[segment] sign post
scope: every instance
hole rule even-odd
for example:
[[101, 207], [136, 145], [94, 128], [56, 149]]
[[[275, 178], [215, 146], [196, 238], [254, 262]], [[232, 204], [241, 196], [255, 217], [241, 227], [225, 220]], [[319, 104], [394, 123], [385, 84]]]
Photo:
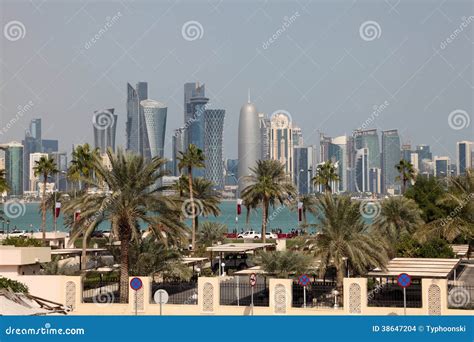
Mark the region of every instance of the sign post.
[[160, 305], [160, 317], [162, 314], [162, 305], [167, 303], [169, 299], [169, 295], [168, 295], [167, 291], [163, 290], [164, 289], [160, 289], [156, 291], [154, 295], [154, 302]]
[[309, 283], [310, 283], [310, 279], [306, 274], [302, 274], [298, 279], [299, 284], [303, 287], [303, 296], [304, 302], [303, 307], [306, 308], [306, 288]]
[[403, 288], [404, 308], [404, 315], [406, 315], [406, 288], [411, 285], [411, 276], [406, 273], [402, 273], [398, 275], [397, 280], [397, 284], [401, 287]]
[[253, 316], [254, 304], [254, 288], [257, 282], [257, 275], [254, 273], [252, 273], [251, 275], [250, 273], [249, 280], [251, 288], [251, 310]]
[[138, 312], [137, 305], [137, 291], [142, 288], [143, 284], [140, 278], [136, 277], [133, 277], [130, 282], [130, 286], [135, 292], [135, 315], [137, 315], [137, 310]]

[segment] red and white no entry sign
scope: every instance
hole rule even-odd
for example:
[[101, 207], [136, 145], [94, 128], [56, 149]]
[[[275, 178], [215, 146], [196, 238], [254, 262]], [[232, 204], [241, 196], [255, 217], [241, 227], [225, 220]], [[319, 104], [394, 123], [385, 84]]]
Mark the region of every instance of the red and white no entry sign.
[[256, 285], [257, 281], [257, 275], [255, 273], [251, 273], [249, 277], [250, 284], [253, 288]]

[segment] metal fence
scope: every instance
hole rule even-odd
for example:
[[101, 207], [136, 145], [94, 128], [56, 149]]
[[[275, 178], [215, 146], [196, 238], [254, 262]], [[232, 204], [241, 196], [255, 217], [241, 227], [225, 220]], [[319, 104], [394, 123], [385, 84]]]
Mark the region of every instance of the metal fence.
[[[335, 303], [341, 304], [339, 298], [341, 297], [336, 298], [336, 294], [333, 292], [336, 288], [336, 283], [328, 281], [329, 282], [312, 282], [306, 286], [306, 307], [334, 307]], [[292, 307], [305, 307], [304, 296], [304, 287], [298, 284], [299, 283], [294, 283], [292, 289]]]
[[[252, 288], [248, 282], [239, 283], [232, 280], [229, 281], [224, 281], [220, 283], [220, 305], [251, 306]], [[269, 288], [266, 282], [262, 282], [255, 285], [253, 289], [253, 300], [254, 306], [269, 306]]]
[[168, 293], [169, 297], [168, 304], [177, 304], [194, 305], [198, 304], [198, 284], [194, 280], [189, 282], [151, 282], [151, 294], [150, 303], [155, 303], [153, 296], [157, 290], [162, 289]]
[[448, 308], [453, 309], [459, 309], [474, 310], [474, 286], [470, 285], [454, 285], [449, 284], [448, 287]]
[[[376, 286], [368, 292], [367, 298], [368, 298], [368, 307], [404, 307], [404, 301], [403, 288], [395, 283], [384, 283]], [[422, 308], [422, 290], [421, 281], [414, 281], [410, 286], [406, 288], [406, 308]]]
[[84, 303], [95, 303], [99, 304], [120, 303], [120, 282], [118, 278], [110, 278], [105, 280], [101, 279], [83, 279], [83, 285], [82, 298]]

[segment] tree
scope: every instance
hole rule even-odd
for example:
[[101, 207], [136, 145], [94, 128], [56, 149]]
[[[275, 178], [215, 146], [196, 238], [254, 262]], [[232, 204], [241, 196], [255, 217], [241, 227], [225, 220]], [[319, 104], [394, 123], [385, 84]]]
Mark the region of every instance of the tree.
[[8, 289], [15, 293], [28, 293], [28, 286], [18, 281], [14, 280], [1, 276], [0, 277], [0, 289]]
[[227, 227], [225, 224], [214, 222], [210, 222], [208, 221], [203, 223], [201, 227], [199, 227], [198, 232], [198, 242], [204, 246], [211, 246], [219, 241], [223, 241], [224, 237], [227, 232]]
[[0, 172], [0, 195], [5, 192], [9, 190], [8, 184], [6, 178], [6, 171], [3, 169], [1, 169]]
[[201, 168], [205, 167], [204, 162], [205, 158], [203, 152], [195, 144], [190, 144], [186, 152], [179, 152], [177, 159], [179, 160], [178, 167], [179, 170], [186, 169], [188, 178], [188, 190], [190, 206], [191, 210], [192, 226], [192, 250], [194, 251], [196, 247], [196, 227], [194, 218], [196, 217], [196, 207], [194, 202], [193, 181], [193, 177], [192, 173], [193, 169], [197, 168]]
[[263, 252], [259, 254], [261, 259], [261, 265], [264, 271], [270, 274], [274, 274], [277, 278], [287, 278], [291, 274], [302, 274], [307, 272], [310, 267], [312, 258], [308, 255], [298, 252], [286, 250], [288, 251], [281, 251]]
[[283, 205], [287, 201], [295, 197], [296, 190], [292, 182], [286, 174], [284, 165], [278, 161], [274, 160], [258, 160], [256, 167], [251, 168], [252, 175], [243, 177], [249, 185], [242, 190], [242, 197], [245, 203], [251, 204], [251, 206], [262, 203], [262, 229], [261, 233], [263, 242], [266, 242], [266, 229], [270, 204], [273, 208], [277, 204]]
[[88, 179], [92, 177], [93, 173], [93, 165], [94, 161], [100, 154], [98, 149], [92, 149], [88, 143], [84, 143], [86, 144], [76, 146], [72, 153], [72, 159], [71, 164], [68, 170], [68, 175], [71, 180], [80, 184], [79, 188], [82, 190], [82, 184], [84, 184], [87, 190], [88, 181], [83, 182], [84, 179]]
[[[141, 225], [153, 232], [156, 239], [168, 245], [177, 245], [183, 242], [186, 230], [184, 225], [176, 218], [181, 214], [175, 198], [162, 195], [162, 188], [156, 186], [164, 174], [162, 170], [165, 163], [165, 159], [157, 158], [146, 160], [141, 156], [119, 150], [115, 155], [110, 149], [107, 153], [110, 163], [110, 168], [104, 165], [99, 157], [94, 158], [93, 169], [97, 176], [109, 189], [109, 193], [95, 194], [84, 193], [67, 203], [65, 210], [71, 218], [76, 210], [81, 209], [80, 218], [74, 222], [68, 222], [72, 228], [71, 237], [73, 241], [82, 235], [89, 236], [101, 222], [107, 221], [111, 223], [113, 235], [117, 237], [120, 242], [120, 301], [125, 304], [128, 300], [129, 254], [131, 242], [141, 240]], [[87, 179], [88, 184], [97, 185], [93, 179]]]
[[415, 201], [402, 197], [391, 197], [382, 201], [379, 215], [374, 219], [373, 226], [374, 230], [393, 244], [398, 240], [401, 235], [406, 234], [412, 234], [425, 223], [421, 218], [421, 211]]
[[427, 223], [446, 217], [449, 213], [449, 209], [442, 205], [437, 204], [446, 192], [439, 182], [439, 180], [433, 177], [429, 178], [423, 175], [418, 175], [414, 185], [406, 190], [404, 196], [415, 201], [422, 211], [422, 219]]
[[46, 190], [48, 179], [48, 177], [53, 175], [58, 172], [54, 159], [48, 157], [42, 156], [39, 160], [35, 161], [34, 172], [34, 176], [41, 176], [43, 181], [42, 198], [42, 236], [43, 244], [47, 243], [46, 242]]
[[471, 241], [474, 237], [474, 170], [467, 169], [465, 174], [456, 177], [452, 177], [449, 182], [448, 191], [443, 194], [438, 200], [436, 204], [449, 208], [449, 213], [444, 217], [438, 219], [424, 226], [422, 230], [419, 232], [418, 237], [425, 240], [435, 236], [443, 238], [450, 242], [458, 238], [465, 241]]
[[346, 272], [346, 262], [350, 265], [352, 269], [360, 274], [365, 273], [370, 267], [379, 267], [383, 269], [388, 260], [387, 249], [387, 245], [371, 232], [369, 228], [364, 222], [361, 216], [359, 208], [359, 203], [352, 201], [349, 196], [333, 196], [329, 194], [319, 197], [317, 207], [319, 212], [321, 213], [318, 225], [319, 231], [317, 235], [306, 242], [308, 246], [316, 258], [320, 260], [319, 272], [322, 277], [330, 266], [334, 266], [337, 272], [337, 288], [342, 291], [343, 284], [343, 279]]
[[316, 175], [312, 178], [312, 182], [316, 185], [322, 185], [324, 188], [326, 193], [332, 193], [331, 183], [339, 180], [339, 177], [336, 171], [336, 167], [331, 161], [327, 161], [317, 166]]
[[216, 217], [220, 215], [221, 211], [219, 206], [220, 202], [220, 197], [218, 193], [213, 189], [214, 184], [210, 181], [206, 179], [201, 177], [193, 178], [193, 189], [194, 193], [193, 197], [197, 204], [195, 208], [197, 208], [199, 212], [195, 212], [194, 218], [196, 231], [200, 230], [199, 229], [199, 215], [206, 216], [212, 215]]
[[446, 240], [434, 237], [430, 239], [425, 242], [421, 243], [413, 237], [409, 235], [403, 235], [399, 240], [396, 245], [396, 251], [398, 257], [412, 258], [454, 258], [455, 255], [451, 247]]
[[413, 165], [405, 159], [401, 159], [399, 163], [395, 165], [395, 167], [400, 175], [396, 177], [397, 180], [402, 182], [402, 194], [404, 194], [406, 189], [407, 182], [415, 180], [416, 176], [416, 172]]

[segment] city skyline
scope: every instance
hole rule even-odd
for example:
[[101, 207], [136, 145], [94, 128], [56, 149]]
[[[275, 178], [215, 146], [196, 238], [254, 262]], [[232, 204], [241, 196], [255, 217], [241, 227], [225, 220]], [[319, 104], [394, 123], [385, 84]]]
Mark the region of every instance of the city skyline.
[[[25, 25], [25, 37], [19, 40], [2, 37], [1, 136], [1, 142], [18, 140], [32, 117], [43, 117], [45, 135], [57, 137], [61, 143], [60, 150], [67, 151], [71, 145], [93, 141], [88, 114], [99, 108], [115, 108], [118, 116], [116, 146], [126, 146], [125, 132], [126, 114], [124, 83], [143, 80], [150, 84], [149, 97], [168, 105], [168, 117], [164, 156], [171, 157], [171, 138], [174, 130], [182, 126], [182, 86], [188, 82], [202, 82], [214, 108], [226, 109], [223, 153], [228, 159], [237, 157], [237, 130], [239, 111], [249, 87], [256, 107], [268, 114], [285, 109], [302, 129], [306, 145], [318, 144], [318, 130], [333, 137], [347, 134], [356, 128], [398, 129], [403, 143], [428, 144], [436, 154], [456, 159], [456, 141], [470, 140], [474, 133], [473, 123], [459, 130], [449, 126], [451, 112], [472, 122], [472, 59], [467, 51], [472, 40], [472, 20], [469, 1], [421, 3], [402, 1], [393, 6], [366, 1], [331, 4], [315, 1], [253, 4], [247, 7], [238, 4], [156, 3], [138, 1], [132, 4], [106, 3], [43, 4], [36, 8], [30, 3], [2, 3], [2, 27], [16, 19]], [[185, 23], [199, 22], [197, 37], [187, 35]], [[20, 109], [33, 103], [5, 133], [4, 129]], [[368, 36], [364, 30], [366, 22], [375, 22], [376, 37]], [[159, 39], [158, 50], [148, 43], [151, 36]], [[167, 13], [162, 18], [153, 13]]]

